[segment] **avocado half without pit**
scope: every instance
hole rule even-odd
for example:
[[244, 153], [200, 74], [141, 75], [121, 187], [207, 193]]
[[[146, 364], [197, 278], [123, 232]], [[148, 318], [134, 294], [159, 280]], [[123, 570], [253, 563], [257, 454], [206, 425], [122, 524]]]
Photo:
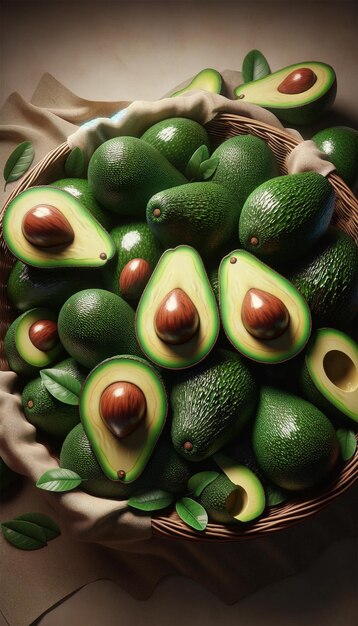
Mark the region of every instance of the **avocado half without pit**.
[[229, 340], [239, 352], [256, 361], [266, 363], [279, 363], [295, 356], [305, 345], [309, 339], [311, 328], [311, 320], [309, 308], [304, 299], [289, 281], [251, 254], [242, 250], [236, 250], [222, 259], [219, 270], [219, 299], [223, 328]]
[[103, 266], [115, 253], [114, 243], [109, 235], [84, 206], [74, 197], [62, 190], [48, 186], [30, 188], [21, 193], [11, 201], [5, 212], [4, 221], [4, 238], [9, 248], [14, 255], [26, 264], [42, 268], [66, 266]]
[[137, 479], [144, 469], [151, 455], [164, 426], [167, 413], [167, 399], [165, 387], [158, 373], [151, 364], [141, 358], [130, 355], [119, 355], [103, 361], [90, 372], [82, 388], [79, 405], [82, 424], [98, 461], [107, 477], [113, 480], [128, 483]]

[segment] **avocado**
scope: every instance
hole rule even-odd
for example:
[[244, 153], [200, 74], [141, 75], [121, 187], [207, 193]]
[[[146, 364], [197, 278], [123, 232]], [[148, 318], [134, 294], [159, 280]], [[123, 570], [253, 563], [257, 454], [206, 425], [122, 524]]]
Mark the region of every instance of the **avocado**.
[[231, 242], [237, 232], [239, 216], [238, 205], [233, 193], [221, 184], [207, 182], [194, 182], [162, 191], [152, 196], [147, 205], [146, 216], [147, 222], [154, 234], [166, 248], [183, 244], [193, 246], [204, 259], [212, 259], [213, 255], [217, 255], [227, 243]]
[[224, 350], [216, 350], [202, 363], [182, 373], [173, 386], [170, 397], [171, 408], [173, 413], [171, 435], [174, 446], [178, 453], [191, 461], [200, 461], [209, 457], [217, 451], [240, 432], [252, 417], [256, 407], [258, 391], [255, 380], [247, 364], [239, 354]]
[[151, 274], [163, 251], [163, 247], [154, 235], [146, 222], [137, 221], [119, 225], [112, 229], [110, 233], [118, 254], [103, 268], [103, 280], [107, 289], [121, 296], [132, 304], [137, 302]]
[[56, 361], [63, 351], [63, 347], [59, 339], [58, 332], [58, 324], [57, 315], [52, 311], [46, 308], [34, 308], [23, 313], [14, 320], [9, 327], [6, 333], [4, 343], [5, 354], [9, 365], [12, 370], [18, 374], [22, 374], [26, 376], [34, 375], [40, 369], [48, 366]]
[[248, 102], [264, 107], [276, 115], [279, 119], [292, 124], [309, 124], [317, 120], [333, 103], [335, 99], [337, 86], [335, 73], [333, 68], [325, 63], [317, 62], [302, 62], [285, 67], [260, 79], [240, 85], [234, 89], [234, 96], [238, 99], [243, 99]]
[[343, 328], [352, 321], [358, 310], [358, 248], [351, 236], [336, 227], [330, 226], [327, 232], [308, 255], [297, 259], [296, 263], [286, 266], [285, 275], [301, 293], [310, 307], [313, 322], [316, 327], [330, 326]]
[[297, 396], [269, 386], [261, 387], [259, 404], [253, 426], [252, 439], [254, 453], [261, 468], [266, 477], [277, 486], [292, 491], [299, 491], [308, 489], [321, 483], [335, 468], [339, 459], [339, 445], [335, 430], [331, 422], [322, 412], [309, 402]]
[[195, 75], [188, 85], [181, 89], [171, 94], [171, 97], [175, 97], [184, 93], [191, 90], [198, 89], [214, 93], [220, 94], [222, 90], [223, 86], [222, 76], [217, 70], [210, 68], [205, 68]]
[[204, 358], [214, 346], [218, 335], [220, 323], [216, 301], [200, 257], [194, 248], [187, 246], [178, 246], [177, 248], [165, 250], [143, 292], [137, 308], [135, 324], [138, 341], [143, 351], [149, 359], [161, 367], [172, 369], [178, 369], [190, 367]]
[[233, 459], [220, 452], [214, 455], [215, 461], [234, 485], [237, 487], [238, 491], [236, 503], [236, 510], [232, 512], [235, 520], [242, 522], [249, 522], [261, 515], [265, 508], [265, 492], [262, 483], [253, 471], [244, 465], [238, 463]]
[[90, 188], [87, 180], [79, 178], [64, 178], [51, 183], [50, 186], [61, 189], [69, 193], [82, 203], [83, 205], [104, 228], [109, 231], [115, 226], [116, 220], [116, 216], [107, 210], [99, 204]]
[[282, 264], [289, 260], [300, 258], [303, 254], [307, 253], [325, 232], [328, 227], [333, 214], [335, 202], [335, 194], [333, 188], [325, 177], [315, 172], [306, 172], [275, 177], [259, 185], [248, 197], [241, 212], [239, 223], [239, 236], [242, 247], [270, 264], [275, 263]]
[[146, 205], [151, 196], [164, 189], [186, 183], [187, 179], [155, 148], [139, 138], [128, 136], [121, 136], [109, 140], [101, 144], [95, 151], [90, 160], [88, 170], [88, 178], [89, 186], [98, 202], [107, 209], [121, 216], [127, 216], [133, 219], [144, 219]]
[[132, 482], [142, 473], [152, 453], [164, 426], [167, 413], [167, 402], [166, 391], [162, 381], [154, 367], [143, 359], [127, 355], [120, 355], [104, 361], [91, 371], [84, 384], [80, 398], [80, 413], [83, 426], [98, 461], [107, 477], [114, 481]]
[[187, 165], [194, 152], [204, 144], [210, 152], [211, 149], [210, 140], [206, 129], [196, 121], [190, 118], [172, 117], [158, 122], [146, 130], [141, 139], [159, 150], [173, 166], [185, 175]]
[[37, 307], [46, 306], [49, 301], [53, 310], [59, 310], [65, 301], [74, 293], [80, 290], [92, 287], [101, 287], [101, 276], [99, 270], [95, 268], [77, 268], [76, 273], [70, 268], [62, 268], [42, 269], [33, 267], [25, 264], [21, 261], [17, 260], [13, 265], [10, 271], [7, 281], [7, 296], [11, 304], [18, 310], [23, 312], [32, 308]]
[[53, 188], [48, 186], [30, 188], [22, 192], [11, 201], [5, 212], [3, 225], [5, 241], [12, 253], [22, 261], [27, 264], [42, 268], [65, 267], [96, 267], [103, 266], [115, 253], [114, 245], [109, 235], [76, 198], [61, 189]]
[[210, 182], [219, 183], [228, 188], [234, 194], [240, 214], [244, 202], [253, 190], [268, 179], [279, 176], [279, 167], [275, 156], [267, 144], [264, 140], [256, 136], [255, 135], [237, 135], [226, 140], [218, 146], [212, 155], [212, 159], [218, 158], [220, 160]]
[[338, 126], [320, 130], [311, 138], [319, 149], [327, 155], [329, 161], [335, 165], [338, 174], [348, 186], [354, 189], [358, 184], [358, 131], [352, 128], [342, 126]]
[[63, 305], [59, 313], [58, 322], [58, 330], [62, 344], [71, 356], [84, 366], [90, 369], [105, 359], [118, 354], [125, 354], [142, 355], [135, 336], [134, 321], [134, 312], [131, 306], [121, 297], [106, 290], [91, 288], [74, 293]]
[[[47, 389], [41, 377], [37, 377], [26, 384], [22, 392], [22, 403], [24, 412], [27, 420], [42, 432], [64, 440], [67, 435], [80, 420], [78, 406], [74, 405], [66, 404], [55, 398]], [[88, 371], [81, 366], [73, 359], [69, 357], [51, 366], [65, 372], [74, 379], [82, 384]]]
[[208, 514], [209, 519], [215, 522], [222, 524], [232, 523], [236, 521], [235, 517], [237, 513], [241, 508], [243, 499], [241, 490], [231, 481], [225, 473], [222, 473], [204, 488], [199, 497], [199, 501]]
[[222, 259], [219, 270], [219, 296], [222, 325], [228, 338], [235, 348], [247, 357], [262, 363], [278, 363], [290, 359], [303, 349], [309, 338], [311, 329], [311, 321], [309, 308], [303, 297], [288, 280], [248, 252], [241, 250], [235, 250]]
[[305, 360], [301, 375], [301, 383], [303, 392], [306, 398], [331, 418], [347, 418], [356, 425], [358, 421], [358, 345], [346, 334], [336, 329], [330, 328], [322, 328], [317, 330], [311, 339], [305, 354]]

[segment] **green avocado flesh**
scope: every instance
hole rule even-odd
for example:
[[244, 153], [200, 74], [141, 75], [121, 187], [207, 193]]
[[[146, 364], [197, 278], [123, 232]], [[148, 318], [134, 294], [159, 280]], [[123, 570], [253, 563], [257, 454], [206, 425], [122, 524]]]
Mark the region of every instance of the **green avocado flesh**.
[[[165, 388], [158, 374], [150, 364], [142, 359], [126, 355], [114, 357], [103, 362], [93, 369], [86, 380], [81, 393], [80, 402], [80, 415], [83, 426], [98, 461], [107, 477], [113, 480], [129, 483], [137, 479], [144, 469], [150, 458], [165, 423], [167, 412], [167, 402]], [[131, 383], [139, 387], [145, 397], [146, 407], [144, 416], [137, 428], [127, 436], [120, 439], [113, 434], [107, 427], [102, 418], [100, 409], [101, 397], [104, 391], [111, 385], [122, 381]]]
[[4, 344], [5, 352], [10, 368], [17, 373], [27, 375], [33, 373], [38, 369], [44, 368], [54, 362], [60, 355], [63, 349], [59, 339], [57, 345], [51, 349], [46, 351], [35, 347], [30, 338], [29, 332], [32, 325], [41, 320], [50, 320], [57, 323], [57, 315], [51, 310], [44, 308], [34, 308], [21, 314], [10, 326], [6, 334]]
[[[222, 324], [227, 337], [236, 349], [247, 357], [263, 363], [278, 363], [290, 359], [303, 349], [309, 338], [311, 330], [311, 323], [310, 312], [307, 304], [299, 292], [289, 281], [248, 252], [241, 250], [235, 250], [222, 260], [219, 270], [219, 298]], [[289, 323], [286, 329], [279, 337], [272, 339], [261, 339], [254, 336], [247, 330], [243, 322], [241, 312], [244, 299], [246, 294], [250, 289], [258, 289], [271, 294], [283, 302], [289, 312]]]
[[238, 488], [239, 492], [236, 499], [235, 508], [237, 510], [232, 510], [232, 515], [235, 520], [242, 522], [248, 522], [260, 516], [264, 510], [266, 505], [265, 492], [262, 484], [254, 472], [244, 465], [238, 463], [220, 452], [214, 455], [214, 460], [234, 485]]
[[308, 345], [305, 357], [305, 365], [302, 374], [302, 387], [306, 398], [328, 415], [346, 417], [356, 423], [358, 422], [358, 345], [346, 334], [338, 330], [330, 328], [318, 329]]
[[216, 70], [211, 68], [207, 68], [200, 71], [190, 82], [187, 86], [171, 94], [171, 97], [175, 97], [184, 93], [191, 90], [198, 89], [214, 93], [220, 94], [222, 87], [222, 79], [221, 74]]
[[[214, 346], [218, 335], [220, 322], [216, 301], [213, 293], [201, 259], [195, 249], [188, 246], [180, 246], [176, 248], [166, 250], [160, 259], [142, 294], [136, 313], [136, 331], [139, 344], [146, 356], [153, 362], [162, 367], [172, 369], [179, 369], [190, 367], [204, 358]], [[199, 327], [193, 336], [183, 343], [175, 345], [168, 343], [159, 337], [156, 331], [155, 321], [157, 312], [164, 299], [175, 289], [180, 289], [185, 293], [194, 305], [197, 311], [199, 319]]]
[[[9, 205], [5, 213], [3, 225], [5, 241], [13, 254], [26, 264], [41, 268], [48, 268], [69, 266], [96, 267], [102, 266], [115, 254], [115, 247], [109, 235], [82, 205], [72, 196], [65, 191], [47, 186], [34, 187], [20, 193]], [[61, 212], [70, 224], [74, 232], [74, 240], [66, 246], [40, 247], [29, 242], [24, 235], [22, 228], [25, 215], [32, 209], [43, 206], [53, 207]]]
[[[333, 68], [326, 64], [318, 62], [304, 62], [291, 65], [260, 79], [243, 84], [234, 89], [235, 97], [268, 109], [280, 119], [295, 124], [307, 124], [316, 120], [334, 101], [336, 93], [336, 77]], [[278, 88], [286, 78], [302, 69], [313, 72], [316, 78], [315, 82], [307, 89], [305, 85], [302, 86], [302, 91], [298, 93], [282, 93]]]

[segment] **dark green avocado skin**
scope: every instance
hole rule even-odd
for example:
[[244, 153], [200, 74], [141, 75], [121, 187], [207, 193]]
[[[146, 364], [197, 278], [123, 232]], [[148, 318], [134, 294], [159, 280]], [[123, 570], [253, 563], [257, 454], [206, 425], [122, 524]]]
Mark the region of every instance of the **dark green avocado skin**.
[[311, 253], [285, 271], [289, 279], [305, 298], [310, 308], [314, 325], [318, 328], [326, 326], [330, 327], [345, 328], [353, 319], [358, 309], [358, 247], [350, 236], [336, 227], [331, 226], [326, 234]]

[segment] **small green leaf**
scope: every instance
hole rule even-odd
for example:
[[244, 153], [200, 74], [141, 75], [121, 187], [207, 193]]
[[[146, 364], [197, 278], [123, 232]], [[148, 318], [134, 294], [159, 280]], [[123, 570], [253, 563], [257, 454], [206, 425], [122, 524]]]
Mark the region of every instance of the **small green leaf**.
[[336, 432], [340, 446], [341, 456], [344, 461], [346, 461], [352, 458], [355, 452], [357, 447], [357, 443], [356, 439], [355, 434], [352, 430], [350, 430], [343, 428], [339, 428]]
[[84, 155], [82, 151], [79, 147], [75, 147], [70, 153], [66, 160], [65, 165], [65, 172], [68, 177], [74, 177], [79, 178], [83, 174], [84, 170]]
[[176, 502], [176, 509], [177, 513], [182, 520], [191, 527], [198, 531], [202, 531], [206, 528], [208, 521], [208, 516], [206, 511], [199, 503], [192, 499], [187, 497], [183, 497]]
[[63, 468], [55, 468], [45, 472], [38, 480], [36, 483], [37, 487], [44, 490], [54, 492], [65, 492], [73, 490], [81, 484], [82, 478], [75, 472], [71, 470]]
[[215, 471], [204, 471], [194, 474], [189, 480], [187, 486], [189, 491], [196, 497], [200, 496], [205, 487], [215, 480], [220, 474]]
[[6, 540], [14, 546], [23, 550], [33, 550], [41, 548], [47, 545], [46, 536], [44, 530], [36, 524], [22, 520], [13, 520], [1, 524], [1, 529]]
[[44, 514], [35, 512], [29, 512], [16, 517], [15, 520], [22, 520], [30, 522], [37, 525], [42, 528], [45, 534], [46, 540], [48, 541], [53, 539], [60, 535], [61, 533], [59, 526], [48, 516]]
[[3, 174], [5, 181], [5, 190], [7, 183], [18, 180], [29, 168], [34, 158], [34, 148], [31, 141], [24, 141], [18, 145], [10, 155], [5, 164]]
[[279, 505], [287, 500], [287, 494], [282, 490], [278, 487], [272, 484], [270, 484], [265, 486], [265, 491], [266, 505], [270, 507]]
[[151, 511], [163, 509], [169, 506], [174, 500], [174, 495], [164, 490], [155, 489], [153, 490], [147, 491], [135, 494], [128, 499], [128, 505], [134, 508], [144, 511]]
[[219, 158], [211, 158], [204, 161], [200, 164], [200, 171], [201, 179], [204, 180], [208, 180], [215, 172], [217, 168], [219, 162]]
[[266, 59], [260, 51], [256, 50], [251, 50], [245, 57], [243, 62], [242, 69], [242, 75], [244, 83], [260, 79], [270, 74], [271, 72], [270, 68]]
[[75, 405], [79, 405], [79, 396], [81, 388], [81, 383], [72, 375], [68, 372], [54, 368], [49, 369], [44, 369], [40, 371], [41, 378], [46, 388], [52, 396], [64, 404]]
[[209, 151], [207, 146], [204, 144], [198, 148], [193, 154], [189, 160], [186, 169], [185, 174], [188, 180], [201, 180], [200, 171], [200, 167], [201, 163], [209, 158]]

